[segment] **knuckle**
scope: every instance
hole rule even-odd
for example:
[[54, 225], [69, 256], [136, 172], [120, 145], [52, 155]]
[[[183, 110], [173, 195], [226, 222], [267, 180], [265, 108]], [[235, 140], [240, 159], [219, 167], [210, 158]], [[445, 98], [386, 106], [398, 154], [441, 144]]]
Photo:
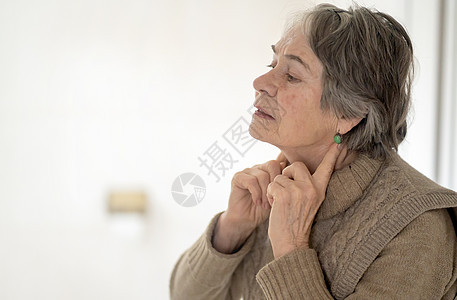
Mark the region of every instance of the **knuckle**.
[[239, 171], [235, 173], [233, 177], [239, 177], [243, 175], [244, 171]]
[[235, 180], [240, 180], [245, 177], [246, 177], [247, 174], [244, 169], [243, 171], [239, 171], [234, 174], [232, 178], [232, 182], [237, 181]]
[[249, 172], [251, 169], [252, 168], [247, 168], [243, 169], [244, 170], [237, 172], [241, 174]]
[[274, 160], [267, 161], [265, 165], [268, 170], [275, 170], [280, 169], [280, 165], [278, 161]]
[[269, 178], [270, 178], [268, 173], [260, 169], [254, 169], [252, 173], [253, 177], [261, 184], [264, 184], [269, 183]]
[[233, 176], [231, 181], [232, 183], [232, 184], [236, 182], [242, 175], [242, 174], [241, 170], [240, 172], [236, 172]]
[[281, 167], [279, 162], [275, 160], [270, 160], [264, 164], [265, 171], [268, 172], [269, 176], [271, 176], [271, 178], [276, 175], [281, 173]]
[[291, 166], [300, 168], [301, 167], [305, 166], [305, 165], [304, 163], [300, 161], [297, 161], [293, 163], [292, 164]]
[[268, 173], [264, 172], [260, 172], [258, 176], [259, 176], [259, 178], [263, 181], [268, 181], [269, 183], [269, 178], [270, 178]]
[[273, 180], [273, 182], [275, 182], [279, 180], [283, 175], [279, 174], [275, 176]]

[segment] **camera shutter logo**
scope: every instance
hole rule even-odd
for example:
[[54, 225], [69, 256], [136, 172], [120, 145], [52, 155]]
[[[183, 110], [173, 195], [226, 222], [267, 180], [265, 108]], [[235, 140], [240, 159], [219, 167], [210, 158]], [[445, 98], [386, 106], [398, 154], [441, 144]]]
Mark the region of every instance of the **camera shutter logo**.
[[206, 187], [205, 183], [202, 178], [198, 175], [194, 173], [184, 173], [177, 177], [174, 181], [172, 185], [171, 192], [174, 200], [180, 205], [186, 207], [192, 207], [198, 205], [202, 201], [205, 196], [206, 192]]

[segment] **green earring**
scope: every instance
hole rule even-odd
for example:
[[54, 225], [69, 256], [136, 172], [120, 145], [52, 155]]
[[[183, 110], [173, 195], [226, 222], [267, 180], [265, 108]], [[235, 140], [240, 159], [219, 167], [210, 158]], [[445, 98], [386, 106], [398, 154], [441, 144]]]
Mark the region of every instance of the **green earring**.
[[336, 144], [341, 144], [342, 142], [342, 136], [338, 133], [334, 136], [334, 140]]

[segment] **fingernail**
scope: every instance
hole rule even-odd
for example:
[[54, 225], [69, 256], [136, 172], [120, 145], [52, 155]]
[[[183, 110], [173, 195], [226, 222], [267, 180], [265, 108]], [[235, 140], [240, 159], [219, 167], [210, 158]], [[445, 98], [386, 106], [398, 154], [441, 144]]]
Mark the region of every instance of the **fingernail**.
[[343, 147], [343, 145], [342, 144], [338, 144], [337, 148], [339, 149], [337, 150], [341, 150]]

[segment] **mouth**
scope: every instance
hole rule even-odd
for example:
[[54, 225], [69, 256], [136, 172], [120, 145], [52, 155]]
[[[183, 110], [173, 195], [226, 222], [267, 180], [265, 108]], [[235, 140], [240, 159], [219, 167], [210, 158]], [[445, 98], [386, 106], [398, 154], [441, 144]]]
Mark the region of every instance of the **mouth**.
[[276, 119], [265, 111], [265, 110], [258, 106], [255, 106], [257, 109], [254, 114], [256, 116], [262, 118], [271, 120], [275, 120]]

